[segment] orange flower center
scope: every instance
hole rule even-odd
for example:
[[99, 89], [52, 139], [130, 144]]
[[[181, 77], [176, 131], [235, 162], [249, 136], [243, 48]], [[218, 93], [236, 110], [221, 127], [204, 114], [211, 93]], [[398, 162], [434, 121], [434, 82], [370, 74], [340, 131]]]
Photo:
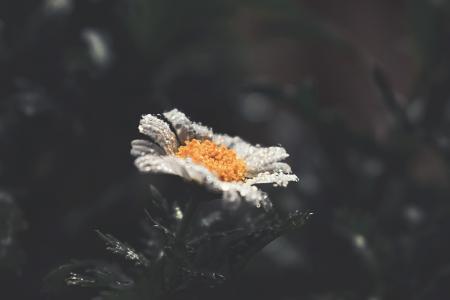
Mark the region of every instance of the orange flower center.
[[176, 154], [179, 157], [185, 158], [189, 157], [195, 162], [204, 166], [214, 173], [223, 181], [244, 181], [246, 170], [246, 165], [244, 161], [238, 158], [235, 151], [224, 146], [216, 144], [210, 140], [205, 140], [201, 141], [193, 138], [192, 140], [186, 141], [184, 146], [180, 146]]

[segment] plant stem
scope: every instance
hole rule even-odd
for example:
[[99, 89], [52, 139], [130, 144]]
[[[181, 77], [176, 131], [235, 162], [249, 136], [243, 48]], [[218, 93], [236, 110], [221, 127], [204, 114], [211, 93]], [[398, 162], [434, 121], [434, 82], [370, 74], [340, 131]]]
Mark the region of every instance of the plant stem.
[[198, 206], [198, 202], [196, 201], [191, 197], [188, 202], [184, 213], [183, 216], [181, 223], [180, 223], [176, 232], [176, 242], [177, 244], [184, 241], [184, 237], [188, 232], [192, 218]]
[[177, 279], [177, 270], [179, 270], [179, 267], [187, 263], [183, 258], [186, 250], [185, 247], [185, 238], [189, 231], [192, 219], [198, 206], [198, 202], [192, 197], [190, 197], [186, 206], [181, 222], [178, 227], [175, 236], [175, 240], [173, 246], [173, 255], [174, 255], [170, 261], [166, 261], [168, 262], [165, 279], [166, 277], [165, 289], [169, 291], [172, 287], [171, 286]]

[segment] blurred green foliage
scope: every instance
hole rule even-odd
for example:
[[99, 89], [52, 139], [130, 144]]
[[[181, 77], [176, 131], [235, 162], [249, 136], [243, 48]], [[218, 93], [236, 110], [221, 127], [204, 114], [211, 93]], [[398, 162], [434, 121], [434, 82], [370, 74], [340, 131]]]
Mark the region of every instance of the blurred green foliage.
[[[0, 2], [0, 187], [11, 193], [14, 203], [0, 209], [0, 241], [12, 239], [15, 248], [0, 247], [0, 272], [7, 280], [1, 288], [1, 299], [45, 299], [47, 295], [40, 293], [43, 275], [72, 258], [102, 257], [98, 260], [80, 260], [75, 268], [64, 266], [60, 275], [89, 269], [88, 275], [108, 282], [128, 282], [129, 277], [120, 277], [122, 265], [107, 258], [91, 231], [97, 227], [143, 249], [138, 218], [148, 204], [147, 178], [138, 177], [128, 154], [129, 141], [135, 136], [136, 121], [140, 115], [177, 107], [218, 130], [263, 143], [286, 143], [294, 170], [301, 179], [299, 186], [274, 196], [281, 214], [296, 209], [315, 211], [315, 215], [304, 229], [289, 235], [286, 244], [271, 243], [277, 251], [262, 251], [233, 282], [206, 292], [200, 288], [187, 295], [200, 298], [321, 299], [448, 299], [450, 207], [449, 173], [450, 103], [450, 8], [446, 1], [417, 0], [409, 1], [352, 1], [337, 3], [332, 1], [244, 0], [220, 1], [106, 0], [66, 1], [15, 0]], [[152, 179], [169, 199], [175, 199], [178, 192], [170, 179]], [[283, 265], [276, 258], [289, 257], [289, 248], [298, 258]], [[64, 275], [50, 284], [60, 290]], [[382, 37], [400, 31], [391, 41]], [[93, 296], [83, 289], [80, 299]], [[21, 210], [29, 226], [24, 230]], [[260, 113], [256, 122], [247, 116]], [[400, 47], [402, 55], [392, 55]]]

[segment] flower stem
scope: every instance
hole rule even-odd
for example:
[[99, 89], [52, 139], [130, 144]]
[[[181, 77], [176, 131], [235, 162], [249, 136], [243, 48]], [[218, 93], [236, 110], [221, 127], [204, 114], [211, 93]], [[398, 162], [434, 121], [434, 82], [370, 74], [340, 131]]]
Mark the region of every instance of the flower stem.
[[169, 291], [173, 289], [173, 284], [179, 279], [178, 276], [177, 271], [179, 271], [180, 267], [186, 264], [190, 264], [185, 259], [185, 253], [186, 249], [185, 244], [185, 240], [186, 236], [189, 232], [191, 225], [192, 219], [198, 206], [198, 202], [192, 197], [190, 197], [186, 205], [184, 212], [183, 217], [176, 231], [174, 244], [173, 245], [173, 256], [171, 260], [167, 262], [166, 274], [165, 289]]
[[188, 233], [191, 221], [194, 214], [198, 206], [198, 202], [196, 201], [191, 197], [188, 202], [185, 209], [181, 223], [180, 223], [176, 232], [176, 243], [183, 243], [184, 241], [185, 235]]

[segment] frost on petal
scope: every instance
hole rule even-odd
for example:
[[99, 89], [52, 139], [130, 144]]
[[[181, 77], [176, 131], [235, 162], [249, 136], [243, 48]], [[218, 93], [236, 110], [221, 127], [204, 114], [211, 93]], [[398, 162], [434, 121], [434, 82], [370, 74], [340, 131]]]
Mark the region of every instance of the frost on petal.
[[135, 163], [137, 167], [141, 172], [148, 173], [161, 173], [177, 175], [189, 181], [193, 181], [204, 186], [209, 190], [222, 193], [224, 200], [230, 203], [240, 201], [241, 199], [254, 204], [258, 207], [262, 206], [266, 209], [270, 209], [271, 203], [267, 196], [267, 194], [246, 182], [226, 182], [222, 181], [214, 174], [206, 168], [193, 162], [189, 158], [185, 159], [173, 156], [161, 156], [149, 154], [136, 158]]
[[245, 158], [248, 170], [251, 173], [265, 168], [272, 164], [283, 160], [289, 156], [284, 148], [280, 147], [253, 147]]
[[213, 137], [213, 142], [217, 144], [225, 146], [228, 148], [233, 149], [236, 153], [241, 159], [245, 159], [248, 155], [252, 153], [252, 148], [256, 148], [239, 137], [234, 137], [224, 134], [214, 134]]
[[291, 174], [292, 172], [291, 168], [289, 165], [289, 164], [282, 162], [276, 162], [274, 163], [262, 166], [261, 167], [261, 168], [257, 170], [253, 170], [255, 171], [254, 174], [256, 175], [262, 172], [270, 172], [272, 173], [277, 172], [281, 172], [287, 174]]
[[164, 150], [160, 147], [154, 143], [146, 140], [133, 140], [131, 143], [131, 152], [130, 150], [131, 155], [135, 156], [137, 157], [142, 156], [147, 154], [160, 155], [164, 154]]
[[262, 206], [266, 209], [271, 209], [271, 203], [266, 193], [253, 186], [244, 182], [226, 182], [221, 180], [213, 173], [206, 168], [193, 162], [189, 159], [184, 159], [176, 158], [180, 167], [183, 171], [179, 175], [189, 180], [191, 180], [203, 185], [211, 191], [221, 192], [225, 201], [232, 202], [236, 202], [242, 199], [248, 202], [252, 203], [258, 207]]
[[223, 145], [236, 151], [236, 153], [240, 158], [245, 160], [247, 167], [247, 169], [250, 174], [254, 174], [266, 169], [269, 170], [271, 165], [275, 163], [283, 160], [289, 156], [285, 149], [281, 147], [268, 147], [254, 146], [250, 144], [242, 139], [238, 137], [232, 137], [227, 135], [221, 134], [214, 134], [213, 141], [218, 144]]
[[136, 167], [143, 173], [161, 173], [177, 175], [180, 173], [179, 170], [180, 166], [174, 161], [172, 156], [161, 156], [157, 155], [147, 154], [136, 158], [135, 163]]
[[[193, 122], [183, 113], [175, 109], [164, 113], [164, 117], [169, 124], [152, 115], [147, 115], [142, 118], [139, 129], [143, 133], [148, 135], [153, 139], [154, 143], [138, 140], [132, 142], [132, 154], [136, 156], [135, 164], [141, 172], [149, 173], [165, 173], [179, 176], [189, 181], [194, 181], [210, 190], [222, 193], [224, 200], [228, 203], [238, 203], [241, 199], [267, 209], [272, 206], [267, 194], [252, 185], [258, 184], [271, 183], [275, 185], [285, 186], [291, 181], [298, 181], [298, 177], [291, 173], [290, 165], [280, 162], [289, 156], [283, 147], [262, 147], [258, 145], [254, 146], [240, 138], [222, 134], [213, 134], [211, 129]], [[215, 144], [222, 145], [235, 151], [238, 157], [245, 161], [247, 168], [247, 174], [248, 179], [244, 182], [226, 182], [219, 179], [214, 173], [203, 166], [194, 162], [189, 158], [182, 158], [174, 155], [178, 147], [178, 142], [194, 139], [211, 139]], [[170, 129], [169, 123], [176, 132], [176, 136]], [[162, 151], [157, 147], [161, 147]]]
[[285, 187], [288, 183], [292, 181], [296, 182], [298, 181], [298, 177], [296, 175], [292, 174], [287, 174], [280, 172], [273, 173], [267, 172], [263, 172], [252, 178], [246, 180], [246, 183], [251, 185], [258, 184], [266, 184], [271, 183], [275, 185], [276, 186], [281, 186]]
[[144, 115], [141, 119], [139, 127], [139, 131], [143, 134], [147, 135], [168, 154], [173, 154], [177, 151], [178, 143], [175, 134], [171, 130], [167, 123], [152, 115], [148, 114], [149, 115]]
[[205, 167], [201, 165], [195, 163], [190, 159], [176, 158], [178, 159], [178, 163], [182, 168], [182, 174], [179, 175], [189, 180], [191, 180], [203, 185], [211, 189], [211, 187], [215, 181], [220, 180], [212, 172]]
[[272, 204], [268, 197], [266, 193], [260, 190], [256, 187], [246, 183], [226, 182], [220, 182], [220, 190], [222, 191], [224, 200], [232, 203], [242, 199], [253, 204], [257, 207], [262, 207], [267, 210], [271, 210]]
[[216, 176], [203, 166], [194, 163], [189, 159], [185, 159], [174, 156], [161, 156], [148, 154], [137, 158], [136, 157], [135, 164], [140, 171], [146, 173], [161, 173], [177, 175], [191, 181], [195, 181], [206, 185]]
[[165, 118], [169, 121], [174, 128], [179, 139], [182, 143], [188, 140], [194, 139], [194, 138], [203, 140], [204, 139], [211, 139], [213, 134], [211, 129], [197, 123], [190, 121], [188, 117], [183, 113], [176, 109], [170, 111], [163, 114]]

